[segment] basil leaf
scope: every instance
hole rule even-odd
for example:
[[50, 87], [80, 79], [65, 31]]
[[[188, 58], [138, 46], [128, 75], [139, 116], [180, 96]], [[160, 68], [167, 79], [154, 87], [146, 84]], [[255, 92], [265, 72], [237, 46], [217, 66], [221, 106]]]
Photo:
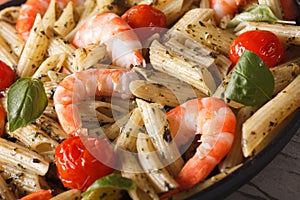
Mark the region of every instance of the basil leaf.
[[274, 78], [271, 72], [264, 62], [262, 61], [260, 57], [251, 51], [245, 50], [234, 68], [230, 79], [225, 92], [225, 97], [232, 100], [245, 105], [253, 106], [257, 106], [261, 105], [267, 101], [271, 99], [274, 91]]
[[123, 177], [122, 176], [118, 174], [113, 173], [109, 175], [108, 175], [97, 180], [91, 185], [89, 187], [82, 195], [83, 197], [87, 195], [94, 190], [101, 188], [108, 187], [109, 187], [122, 190], [132, 190], [136, 188], [136, 186], [135, 182], [130, 179]]
[[13, 131], [34, 121], [42, 114], [48, 103], [48, 101], [43, 84], [40, 80], [36, 79], [28, 78], [20, 78], [11, 86], [8, 92], [8, 96], [7, 105], [8, 113], [9, 131]]
[[274, 15], [272, 11], [268, 6], [263, 4], [258, 4], [260, 5], [256, 5], [249, 8], [242, 13], [238, 15], [237, 15], [228, 23], [227, 28], [233, 28], [237, 26], [240, 22], [247, 21], [266, 22], [278, 22], [283, 23], [294, 24], [296, 23], [292, 21], [288, 21], [280, 20]]

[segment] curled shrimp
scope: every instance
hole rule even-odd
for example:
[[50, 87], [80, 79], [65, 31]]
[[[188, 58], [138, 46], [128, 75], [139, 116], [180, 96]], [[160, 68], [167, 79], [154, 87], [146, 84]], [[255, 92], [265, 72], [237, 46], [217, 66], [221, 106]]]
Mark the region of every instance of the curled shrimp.
[[217, 21], [218, 22], [219, 22], [221, 18], [228, 15], [232, 17], [233, 14], [237, 12], [238, 8], [246, 1], [244, 0], [210, 0], [210, 7], [214, 9], [216, 13], [215, 12], [215, 17]]
[[196, 150], [196, 152], [193, 157], [189, 159], [179, 173], [177, 179], [181, 190], [187, 189], [192, 187], [201, 181], [209, 175], [215, 167], [224, 157], [229, 151], [233, 142], [236, 124], [236, 117], [229, 107], [221, 100], [211, 97], [201, 98], [188, 101], [181, 105], [173, 109], [166, 114], [170, 125], [170, 131], [175, 141], [178, 145], [185, 144], [196, 134], [201, 134], [200, 143]]
[[138, 78], [134, 72], [126, 70], [108, 69], [91, 69], [75, 73], [68, 76], [61, 81], [55, 92], [53, 97], [55, 109], [60, 123], [64, 131], [68, 134], [73, 136], [77, 136], [81, 134], [85, 134], [87, 130], [82, 127], [82, 122], [80, 117], [79, 108], [80, 101], [90, 97], [99, 96], [112, 96], [113, 93], [120, 96], [123, 98], [127, 98], [131, 96], [129, 89], [129, 82]]
[[75, 35], [72, 42], [74, 46], [79, 47], [84, 47], [91, 44], [106, 44], [107, 51], [112, 60], [113, 64], [127, 69], [133, 66], [144, 65], [144, 60], [140, 50], [142, 49], [142, 45], [137, 36], [129, 25], [122, 18], [117, 15], [113, 13], [103, 13], [94, 16], [86, 21], [79, 29]]
[[[33, 26], [36, 16], [38, 13], [42, 16], [44, 15], [50, 3], [50, 0], [28, 0], [23, 4], [22, 4], [18, 18], [16, 24], [16, 29], [19, 34], [26, 40], [28, 38], [30, 31]], [[63, 8], [71, 1], [67, 0], [56, 0], [56, 2], [60, 8]], [[83, 3], [83, 1], [81, 0], [72, 0], [72, 2], [79, 5]]]

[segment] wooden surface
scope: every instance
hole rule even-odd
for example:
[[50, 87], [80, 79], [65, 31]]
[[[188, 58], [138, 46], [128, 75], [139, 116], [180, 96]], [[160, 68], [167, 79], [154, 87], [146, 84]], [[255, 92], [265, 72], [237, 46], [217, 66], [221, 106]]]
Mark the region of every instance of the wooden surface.
[[295, 200], [300, 199], [300, 128], [290, 141], [280, 153], [275, 158], [272, 162], [268, 165], [256, 176], [250, 181], [246, 184], [242, 186], [239, 190], [229, 196], [224, 200]]

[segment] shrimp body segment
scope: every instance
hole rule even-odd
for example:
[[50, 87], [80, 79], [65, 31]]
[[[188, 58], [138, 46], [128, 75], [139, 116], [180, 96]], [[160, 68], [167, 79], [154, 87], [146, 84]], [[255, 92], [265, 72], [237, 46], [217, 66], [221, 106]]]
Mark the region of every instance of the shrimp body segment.
[[[36, 16], [38, 13], [42, 16], [44, 15], [50, 3], [50, 0], [27, 0], [25, 4], [22, 4], [18, 18], [16, 23], [16, 27], [17, 31], [23, 38], [23, 39], [27, 40], [28, 37], [31, 29], [33, 26]], [[57, 0], [56, 2], [60, 8], [63, 8], [71, 1], [67, 0]], [[81, 4], [84, 2], [81, 0], [72, 0], [76, 5]]]
[[198, 183], [208, 176], [215, 167], [225, 156], [229, 151], [233, 142], [236, 124], [236, 117], [229, 107], [222, 101], [218, 99], [210, 97], [202, 98], [191, 100], [173, 109], [167, 113], [167, 118], [169, 122], [171, 134], [175, 141], [179, 145], [185, 144], [196, 134], [201, 134], [200, 143], [196, 150], [196, 152], [192, 158], [190, 158], [178, 174], [177, 180], [182, 190], [190, 188]]
[[129, 25], [122, 18], [117, 15], [113, 13], [103, 13], [94, 16], [85, 22], [79, 29], [75, 35], [72, 44], [77, 47], [85, 47], [91, 44], [106, 44], [107, 51], [115, 65], [128, 69], [132, 66], [136, 66], [144, 64], [144, 59], [141, 53], [142, 45], [137, 36]]
[[82, 127], [82, 123], [79, 111], [79, 106], [81, 101], [89, 98], [93, 98], [96, 96], [111, 96], [115, 94], [124, 98], [128, 98], [132, 95], [129, 90], [129, 83], [130, 81], [138, 79], [137, 75], [134, 72], [126, 70], [108, 69], [91, 69], [75, 73], [68, 76], [61, 81], [54, 94], [53, 98], [56, 112], [60, 123], [63, 129], [66, 133], [70, 135], [75, 136], [86, 133], [85, 129]]
[[219, 22], [221, 18], [228, 15], [231, 16], [235, 13], [236, 13], [238, 9], [245, 1], [246, 0], [210, 0], [210, 7], [214, 9], [216, 13], [215, 16], [217, 21]]

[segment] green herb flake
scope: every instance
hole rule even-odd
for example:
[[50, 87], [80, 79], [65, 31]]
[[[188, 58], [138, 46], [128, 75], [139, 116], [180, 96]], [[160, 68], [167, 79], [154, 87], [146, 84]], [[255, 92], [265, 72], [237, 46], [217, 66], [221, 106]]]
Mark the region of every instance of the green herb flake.
[[262, 61], [260, 57], [251, 51], [245, 50], [241, 56], [233, 71], [227, 87], [225, 93], [226, 98], [230, 99], [242, 104], [250, 106], [258, 106], [263, 104], [272, 98], [274, 90], [274, 78], [271, 72], [264, 62]]
[[8, 113], [9, 131], [13, 131], [19, 128], [27, 125], [33, 122], [42, 114], [48, 103], [48, 101], [43, 83], [39, 79], [27, 78], [21, 78], [16, 81], [10, 88], [8, 92], [8, 96], [7, 105]]

